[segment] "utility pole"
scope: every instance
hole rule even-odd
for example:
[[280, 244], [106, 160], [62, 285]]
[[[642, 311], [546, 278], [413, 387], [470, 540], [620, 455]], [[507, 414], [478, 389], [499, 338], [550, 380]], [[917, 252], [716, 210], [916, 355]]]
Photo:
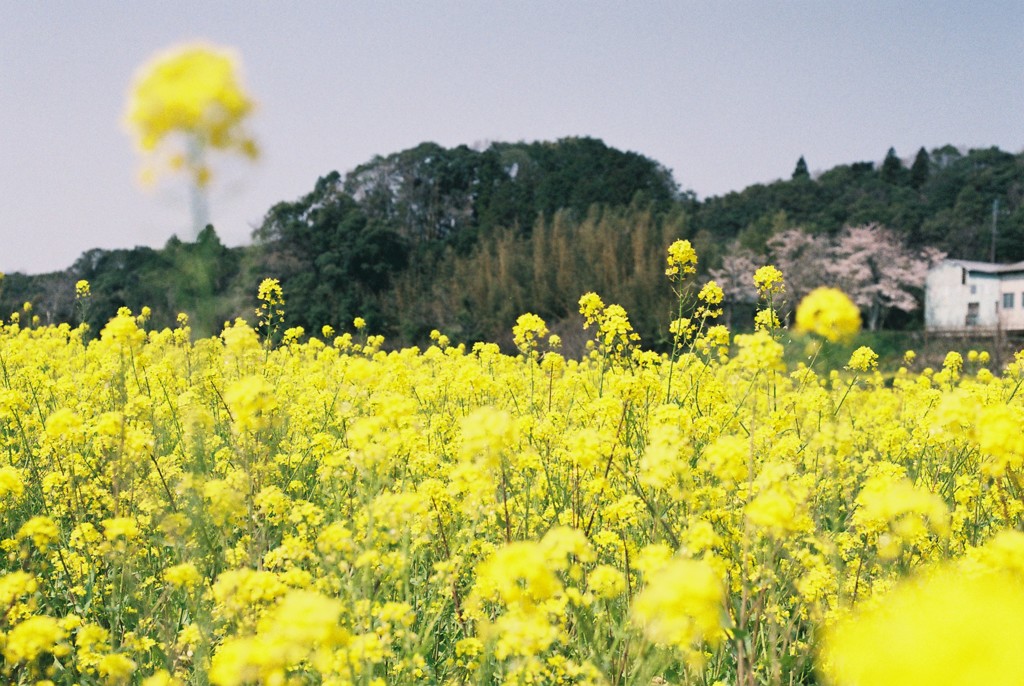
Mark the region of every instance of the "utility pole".
[[996, 256], [997, 219], [999, 203], [999, 199], [997, 198], [993, 200], [992, 213], [991, 237], [990, 256], [990, 262], [995, 263]]

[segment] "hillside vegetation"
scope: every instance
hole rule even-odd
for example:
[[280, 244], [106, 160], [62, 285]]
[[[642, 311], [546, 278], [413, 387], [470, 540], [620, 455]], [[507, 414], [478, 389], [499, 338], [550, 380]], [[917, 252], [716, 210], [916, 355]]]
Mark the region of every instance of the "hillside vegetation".
[[[665, 323], [671, 319], [673, 296], [663, 284], [664, 247], [678, 238], [690, 239], [702, 257], [700, 271], [720, 279], [740, 267], [785, 259], [779, 245], [793, 245], [793, 229], [840, 252], [844, 229], [863, 226], [885, 230], [906, 254], [920, 256], [925, 247], [967, 259], [989, 259], [996, 223], [995, 255], [1000, 262], [1024, 259], [1024, 156], [993, 148], [964, 151], [950, 146], [920, 152], [905, 163], [891, 149], [882, 163], [858, 162], [811, 174], [802, 157], [790, 178], [703, 200], [679, 188], [664, 165], [641, 155], [616, 150], [593, 138], [571, 138], [549, 143], [494, 143], [482, 151], [464, 146], [447, 149], [432, 143], [372, 160], [343, 175], [332, 171], [316, 181], [308, 195], [270, 207], [250, 246], [226, 248], [210, 226], [191, 244], [173, 238], [161, 249], [89, 250], [65, 271], [41, 275], [8, 274], [1, 284], [0, 313], [23, 312], [25, 302], [42, 323], [87, 321], [94, 332], [122, 306], [137, 312], [148, 305], [152, 327], [172, 326], [180, 312], [187, 313], [197, 334], [215, 333], [237, 316], [253, 319], [252, 287], [265, 277], [279, 278], [290, 304], [287, 324], [317, 335], [324, 325], [345, 329], [359, 315], [396, 345], [423, 342], [435, 326], [462, 340], [503, 340], [518, 315], [529, 310], [546, 318], [555, 330], [578, 331], [575, 302], [581, 293], [595, 291], [627, 308], [646, 344], [663, 346]], [[921, 311], [896, 305], [872, 313], [879, 327], [918, 328]], [[726, 306], [736, 328], [752, 325], [742, 274], [733, 274], [740, 285], [726, 292]], [[76, 307], [75, 283], [88, 280], [93, 291], [87, 308]], [[919, 286], [904, 284], [911, 298], [920, 298]], [[843, 280], [822, 267], [823, 279]]]

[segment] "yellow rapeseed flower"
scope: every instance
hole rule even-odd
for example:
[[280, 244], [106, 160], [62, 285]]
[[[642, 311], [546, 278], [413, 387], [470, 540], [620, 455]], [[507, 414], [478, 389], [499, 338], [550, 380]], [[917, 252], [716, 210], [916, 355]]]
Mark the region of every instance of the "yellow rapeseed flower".
[[[198, 44], [176, 48], [158, 55], [136, 73], [127, 106], [126, 121], [143, 151], [152, 151], [173, 134], [182, 134], [188, 137], [200, 148], [237, 151], [250, 158], [257, 157], [255, 141], [245, 133], [242, 123], [253, 110], [253, 102], [243, 89], [239, 79], [236, 57], [229, 51], [206, 45]], [[179, 154], [171, 155], [170, 166], [181, 168], [190, 163], [188, 170], [198, 184], [202, 185], [209, 173], [206, 167]]]
[[825, 633], [818, 668], [829, 685], [834, 686], [961, 686], [968, 684], [1018, 684], [1024, 671], [1024, 654], [1019, 645], [1019, 637], [1024, 634], [1024, 586], [1017, 577], [999, 572], [968, 574], [954, 565], [948, 565], [904, 582], [892, 591], [830, 627]]
[[538, 603], [549, 598], [562, 589], [562, 585], [550, 566], [550, 558], [545, 548], [535, 541], [521, 541], [508, 544], [500, 548], [478, 566], [474, 594], [482, 599], [497, 599], [507, 606]]
[[797, 332], [814, 333], [834, 342], [849, 339], [861, 329], [861, 316], [858, 308], [843, 291], [835, 288], [820, 287], [814, 290], [801, 301], [797, 308], [795, 322]]
[[28, 618], [17, 625], [7, 633], [5, 642], [3, 646], [3, 654], [8, 663], [29, 662], [46, 653], [57, 655], [67, 654], [69, 648], [63, 641], [65, 637], [65, 633], [57, 619], [49, 616], [37, 615]]
[[250, 375], [235, 382], [224, 391], [224, 400], [231, 412], [235, 425], [239, 431], [255, 431], [266, 427], [269, 423], [271, 413], [276, 409], [278, 405], [273, 386], [261, 375]]
[[174, 587], [187, 589], [196, 586], [201, 582], [202, 578], [199, 572], [194, 564], [190, 562], [185, 562], [180, 564], [169, 567], [164, 571], [163, 577], [166, 582]]
[[698, 298], [709, 305], [716, 305], [722, 303], [724, 297], [724, 293], [722, 289], [714, 280], [707, 282], [701, 289], [698, 294]]
[[671, 280], [688, 274], [692, 274], [696, 272], [696, 266], [698, 259], [696, 253], [689, 240], [677, 240], [668, 247], [667, 265], [665, 273]]
[[724, 435], [719, 437], [712, 443], [703, 449], [700, 465], [724, 483], [731, 485], [739, 483], [747, 478], [749, 471], [750, 443], [749, 439], [733, 435]]
[[676, 647], [688, 655], [704, 641], [715, 646], [724, 636], [723, 620], [724, 614], [724, 583], [712, 564], [706, 560], [675, 558], [651, 576], [644, 588], [634, 599], [630, 609], [632, 621], [640, 627], [649, 640], [657, 644]]
[[1019, 470], [1024, 466], [1024, 437], [1021, 432], [1022, 421], [1024, 417], [1018, 408], [1002, 404], [984, 407], [976, 419], [978, 445], [983, 455], [982, 471], [988, 475], [1001, 478], [1008, 469]]
[[127, 540], [132, 540], [138, 537], [140, 533], [137, 521], [131, 517], [117, 517], [103, 520], [104, 536], [109, 541], [113, 541], [121, 537]]
[[609, 565], [598, 565], [588, 574], [588, 588], [595, 596], [605, 599], [612, 599], [618, 597], [626, 591], [626, 582], [624, 574], [616, 568]]
[[8, 607], [13, 604], [15, 600], [25, 595], [35, 593], [38, 587], [38, 583], [33, 575], [27, 572], [21, 571], [14, 571], [0, 576], [0, 607]]
[[753, 278], [754, 286], [762, 297], [766, 297], [773, 294], [779, 294], [785, 290], [783, 276], [782, 272], [772, 265], [768, 265], [758, 268], [755, 272]]
[[40, 550], [44, 551], [59, 537], [59, 530], [56, 524], [50, 517], [44, 516], [35, 516], [30, 519], [21, 526], [16, 535], [16, 539], [21, 540], [30, 539], [35, 546]]
[[100, 659], [97, 666], [97, 670], [101, 676], [105, 679], [104, 683], [113, 685], [126, 683], [134, 672], [137, 666], [135, 662], [126, 655], [122, 653], [109, 653]]
[[535, 355], [538, 342], [548, 334], [548, 329], [543, 319], [537, 315], [530, 313], [526, 313], [519, 316], [513, 329], [514, 342], [516, 346], [523, 354], [528, 356]]
[[20, 470], [10, 465], [0, 466], [0, 508], [7, 504], [20, 498], [24, 491], [24, 481]]
[[852, 370], [866, 372], [877, 368], [878, 364], [878, 355], [869, 347], [865, 346], [861, 346], [853, 352], [847, 365], [847, 368]]

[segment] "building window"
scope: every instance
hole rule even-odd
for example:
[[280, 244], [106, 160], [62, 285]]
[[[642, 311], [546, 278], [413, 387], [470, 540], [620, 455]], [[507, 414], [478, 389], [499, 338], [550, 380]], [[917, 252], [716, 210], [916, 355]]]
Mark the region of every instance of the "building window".
[[978, 302], [968, 303], [968, 307], [965, 324], [968, 327], [977, 325], [979, 315], [980, 307]]
[[1014, 293], [1003, 293], [1002, 305], [1003, 309], [1012, 309], [1014, 306]]
[[972, 284], [971, 286], [970, 284], [970, 294], [974, 296], [977, 292], [977, 286], [976, 284]]

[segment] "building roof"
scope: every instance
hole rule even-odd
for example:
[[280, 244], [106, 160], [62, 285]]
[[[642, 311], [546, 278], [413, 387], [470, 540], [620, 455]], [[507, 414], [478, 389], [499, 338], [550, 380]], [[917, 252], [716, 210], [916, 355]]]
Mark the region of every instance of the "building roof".
[[999, 274], [1017, 272], [1024, 272], [1024, 261], [1006, 264], [956, 259], [947, 259], [943, 262], [959, 265], [969, 272], [974, 272], [992, 274]]

